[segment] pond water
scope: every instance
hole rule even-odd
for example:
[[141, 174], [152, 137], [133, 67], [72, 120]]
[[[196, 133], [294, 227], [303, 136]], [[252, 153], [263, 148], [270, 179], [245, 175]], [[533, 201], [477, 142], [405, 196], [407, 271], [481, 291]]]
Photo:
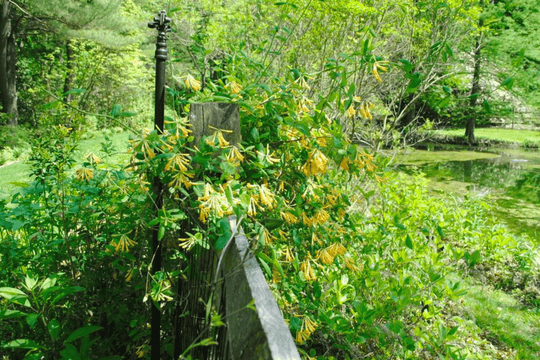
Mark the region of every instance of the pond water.
[[540, 233], [540, 154], [537, 150], [498, 148], [477, 149], [458, 146], [444, 146], [429, 144], [424, 144], [414, 151], [401, 155], [399, 159], [401, 170], [410, 173], [418, 171], [425, 173], [431, 181], [431, 187], [433, 191], [448, 192], [461, 196], [471, 192], [477, 196], [487, 196], [495, 201], [497, 217], [517, 233], [526, 233], [535, 239]]

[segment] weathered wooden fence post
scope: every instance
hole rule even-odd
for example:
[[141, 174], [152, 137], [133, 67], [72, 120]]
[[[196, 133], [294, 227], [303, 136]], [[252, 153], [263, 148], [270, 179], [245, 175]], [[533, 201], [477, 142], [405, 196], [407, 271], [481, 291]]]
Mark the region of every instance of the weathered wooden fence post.
[[189, 120], [192, 126], [194, 142], [197, 146], [200, 140], [204, 136], [210, 136], [217, 130], [223, 130], [224, 137], [232, 146], [241, 142], [241, 133], [239, 115], [239, 105], [231, 103], [196, 103], [190, 105], [190, 109]]
[[[172, 21], [166, 14], [164, 9], [154, 19], [154, 21], [148, 23], [149, 28], [156, 28], [158, 32], [155, 55], [156, 63], [155, 94], [155, 119], [154, 126], [158, 133], [162, 133], [164, 125], [165, 84], [165, 64], [168, 57], [167, 48], [167, 32], [172, 31], [168, 24]], [[151, 360], [159, 360], [161, 356], [160, 334], [161, 330], [161, 312], [160, 307], [152, 304], [151, 333]], [[152, 275], [161, 270], [162, 262], [161, 246], [158, 237], [159, 226], [154, 226], [152, 230], [152, 249], [153, 253], [151, 273]], [[153, 180], [153, 188], [155, 207], [155, 216], [157, 217], [160, 209], [163, 207], [163, 186], [158, 176], [155, 176]]]

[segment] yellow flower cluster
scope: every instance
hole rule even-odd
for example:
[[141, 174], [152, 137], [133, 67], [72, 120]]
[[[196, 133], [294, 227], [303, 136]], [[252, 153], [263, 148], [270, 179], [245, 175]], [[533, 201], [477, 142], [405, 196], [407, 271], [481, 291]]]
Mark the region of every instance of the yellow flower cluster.
[[273, 243], [273, 242], [278, 239], [274, 236], [265, 228], [262, 233], [262, 236], [265, 244], [268, 245]]
[[313, 281], [317, 279], [317, 278], [313, 269], [311, 265], [311, 261], [308, 257], [300, 266], [300, 270], [303, 271], [306, 280], [309, 281]]
[[298, 218], [289, 212], [285, 211], [283, 211], [279, 213], [283, 219], [284, 220], [289, 224], [296, 224], [299, 222]]
[[239, 94], [241, 91], [242, 90], [242, 86], [235, 82], [236, 81], [232, 81], [226, 85], [225, 88], [228, 88], [231, 92], [233, 94]]
[[373, 118], [372, 113], [371, 115], [370, 109], [372, 109], [376, 106], [373, 103], [365, 102], [364, 103], [363, 102], [358, 110], [364, 119], [367, 119], [372, 120]]
[[214, 146], [217, 138], [218, 141], [218, 146], [221, 148], [226, 148], [230, 146], [229, 142], [225, 139], [223, 135], [222, 130], [217, 130], [219, 131], [214, 132], [213, 136], [205, 139], [206, 144], [211, 145], [209, 146]]
[[347, 110], [346, 109], [346, 114], [348, 118], [352, 119], [355, 116], [356, 112], [353, 106], [351, 104]]
[[319, 210], [313, 217], [313, 224], [317, 224], [322, 225], [327, 221], [331, 218], [330, 217], [328, 213], [323, 209]]
[[285, 246], [281, 251], [282, 255], [286, 256], [285, 257], [285, 261], [290, 262], [294, 261], [295, 259], [295, 257], [293, 253], [289, 247]]
[[198, 240], [197, 235], [191, 235], [190, 237], [185, 239], [181, 238], [179, 238], [180, 243], [181, 242], [180, 246], [188, 251], [197, 243], [199, 239]]
[[307, 113], [311, 111], [310, 107], [313, 106], [313, 101], [307, 98], [303, 97], [303, 98], [299, 100], [298, 105], [298, 112], [301, 113]]
[[127, 235], [123, 234], [117, 242], [113, 241], [110, 244], [115, 247], [115, 251], [118, 252], [119, 250], [123, 252], [129, 252], [129, 248], [132, 246], [137, 245], [135, 244], [137, 243], [130, 239]]
[[342, 245], [338, 243], [334, 243], [328, 247], [323, 249], [318, 252], [318, 258], [322, 263], [327, 265], [333, 263], [335, 258], [335, 256], [345, 254], [346, 250], [346, 248]]
[[328, 160], [324, 154], [319, 150], [315, 148], [310, 155], [306, 163], [301, 168], [302, 172], [307, 176], [313, 175], [314, 176], [325, 174], [327, 170]]
[[269, 148], [269, 144], [267, 144], [266, 153], [265, 153], [258, 151], [257, 152], [257, 153], [259, 160], [266, 160], [268, 163], [273, 164], [280, 162], [280, 159], [272, 157], [274, 156], [273, 152], [271, 155]]
[[102, 162], [102, 159], [96, 155], [92, 152], [90, 152], [86, 157], [90, 163], [90, 164], [95, 165], [93, 164], [97, 165]]
[[[197, 199], [202, 203], [198, 206], [200, 210], [200, 214], [199, 218], [201, 222], [206, 223], [208, 217], [211, 212], [214, 212], [216, 216], [221, 217], [231, 215], [233, 212], [232, 205], [235, 205], [229, 203], [222, 187], [220, 185], [220, 192], [216, 192], [211, 185], [207, 183], [204, 188], [204, 195]], [[239, 200], [235, 200], [235, 204], [238, 203]]]
[[302, 88], [307, 90], [311, 90], [310, 86], [307, 83], [304, 77], [302, 76], [295, 81], [295, 84], [299, 85]]
[[232, 146], [229, 152], [226, 156], [227, 161], [228, 161], [237, 166], [245, 159], [244, 157], [236, 146]]
[[192, 89], [195, 91], [199, 91], [201, 88], [201, 82], [197, 80], [191, 75], [187, 75], [185, 80], [185, 84], [188, 89]]
[[93, 178], [94, 174], [94, 173], [93, 169], [83, 168], [79, 168], [81, 169], [76, 170], [76, 178], [79, 180], [89, 180]]
[[354, 272], [357, 272], [362, 270], [362, 266], [361, 264], [358, 266], [354, 263], [352, 259], [348, 257], [345, 257], [344, 259], [344, 263], [346, 267], [350, 270]]
[[177, 173], [173, 176], [172, 181], [170, 181], [168, 185], [173, 188], [178, 188], [182, 186], [180, 185], [184, 185], [186, 188], [190, 188], [194, 183], [188, 178], [193, 178], [193, 174], [189, 173]]
[[378, 82], [382, 82], [382, 80], [380, 77], [378, 70], [385, 72], [387, 71], [387, 66], [383, 66], [387, 63], [386, 61], [384, 62], [376, 61], [373, 66], [372, 71], [373, 74], [375, 78]]
[[296, 340], [298, 343], [302, 343], [310, 337], [311, 335], [316, 329], [317, 324], [308, 317], [304, 316], [301, 327], [301, 329], [297, 334]]
[[165, 166], [164, 170], [167, 171], [173, 171], [177, 169], [181, 172], [183, 173], [187, 171], [189, 166], [190, 162], [189, 154], [185, 154], [180, 153], [176, 154], [175, 154], [170, 158]]
[[377, 169], [377, 165], [373, 163], [375, 162], [374, 156], [365, 152], [358, 152], [354, 161], [355, 165], [356, 163], [360, 169], [366, 168], [366, 170], [371, 172]]

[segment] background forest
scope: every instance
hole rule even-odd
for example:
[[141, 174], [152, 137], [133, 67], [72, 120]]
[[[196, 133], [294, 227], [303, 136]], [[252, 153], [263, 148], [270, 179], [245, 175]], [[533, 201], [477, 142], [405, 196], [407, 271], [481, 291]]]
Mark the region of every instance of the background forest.
[[[150, 307], [156, 303], [163, 313], [161, 358], [172, 358], [177, 279], [182, 277], [181, 263], [194, 246], [222, 248], [231, 231], [221, 219], [236, 213], [248, 236], [302, 355], [307, 358], [460, 359], [539, 358], [540, 344], [533, 340], [540, 323], [520, 333], [487, 330], [471, 318], [465, 295], [477, 280], [503, 290], [538, 317], [540, 298], [540, 258], [535, 243], [526, 236], [516, 236], [492, 219], [489, 205], [484, 199], [429, 196], [423, 176], [406, 176], [393, 171], [388, 149], [399, 150], [427, 138], [433, 128], [463, 128], [469, 144], [475, 143], [474, 127], [507, 124], [536, 125], [540, 103], [540, 10], [535, 0], [359, 1], [325, 0], [274, 1], [246, 0], [203, 1], [100, 0], [0, 0], [0, 165], [21, 159], [30, 163], [30, 181], [13, 181], [0, 195], [0, 354], [6, 359], [46, 359], [150, 358]], [[231, 147], [220, 130], [194, 147], [186, 118], [192, 102], [234, 102], [240, 105], [243, 143]], [[166, 132], [152, 132], [155, 32], [146, 26], [162, 8], [172, 18], [166, 84]], [[153, 256], [148, 238], [152, 227], [158, 227], [165, 254], [163, 271], [151, 275], [149, 265]], [[167, 184], [165, 209], [155, 215], [150, 192], [153, 175]], [[185, 218], [197, 225], [189, 234], [179, 232]], [[211, 326], [224, 326], [220, 314], [214, 313]], [[196, 345], [212, 346], [211, 337]], [[95, 137], [103, 141], [85, 147]]]

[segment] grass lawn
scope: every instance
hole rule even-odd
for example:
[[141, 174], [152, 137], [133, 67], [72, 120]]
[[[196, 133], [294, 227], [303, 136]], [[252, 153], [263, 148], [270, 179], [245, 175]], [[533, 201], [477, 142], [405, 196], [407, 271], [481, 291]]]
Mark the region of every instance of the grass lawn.
[[529, 360], [540, 359], [540, 309], [526, 306], [510, 295], [495, 289], [488, 285], [483, 285], [469, 278], [460, 278], [461, 286], [468, 292], [463, 296], [464, 304], [469, 310], [473, 321], [486, 333], [486, 337], [496, 346], [499, 341], [518, 351], [519, 359], [525, 359]]
[[[474, 130], [476, 138], [502, 141], [509, 142], [513, 142], [521, 144], [528, 142], [540, 143], [540, 131], [522, 130], [518, 130], [495, 128], [478, 128]], [[458, 129], [454, 130], [435, 130], [435, 134], [447, 136], [458, 136], [462, 137], [465, 133], [465, 129]]]
[[[16, 182], [31, 182], [30, 173], [31, 168], [26, 159], [20, 159], [10, 164], [0, 167], [0, 198], [6, 196], [14, 190], [17, 186], [9, 183]], [[106, 133], [95, 132], [86, 134], [86, 139], [81, 141], [74, 156], [77, 162], [76, 168], [83, 162], [84, 158], [89, 152], [93, 152], [99, 156], [105, 156], [101, 151], [101, 144], [105, 139]], [[119, 133], [108, 133], [109, 138], [117, 152], [107, 161], [120, 162], [128, 157], [127, 153], [128, 145], [129, 132], [121, 132]]]

